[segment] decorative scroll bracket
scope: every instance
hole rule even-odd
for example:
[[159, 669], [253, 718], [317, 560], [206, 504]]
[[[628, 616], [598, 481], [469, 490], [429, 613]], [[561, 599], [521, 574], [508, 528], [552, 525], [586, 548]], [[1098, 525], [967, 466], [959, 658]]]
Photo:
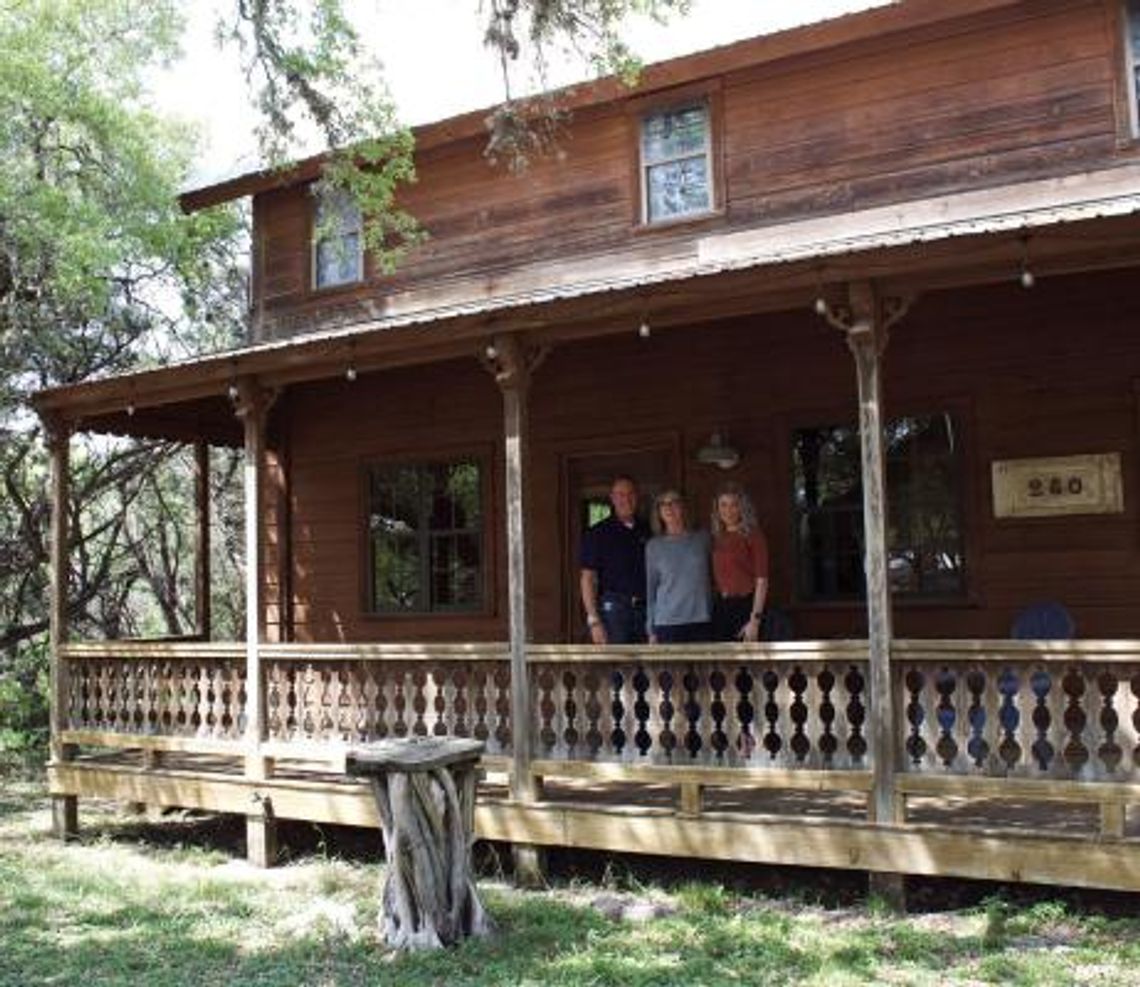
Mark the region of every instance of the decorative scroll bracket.
[[833, 305], [821, 295], [816, 303], [816, 311], [831, 326], [845, 333], [849, 346], [862, 345], [873, 336], [876, 353], [881, 356], [886, 348], [890, 329], [908, 313], [916, 297], [913, 293], [894, 295], [880, 295], [871, 281], [859, 281], [848, 284], [848, 303]]
[[499, 387], [504, 390], [524, 390], [529, 384], [530, 378], [550, 352], [550, 344], [536, 345], [528, 344], [515, 335], [495, 336], [492, 341], [479, 355], [480, 362], [494, 378]]

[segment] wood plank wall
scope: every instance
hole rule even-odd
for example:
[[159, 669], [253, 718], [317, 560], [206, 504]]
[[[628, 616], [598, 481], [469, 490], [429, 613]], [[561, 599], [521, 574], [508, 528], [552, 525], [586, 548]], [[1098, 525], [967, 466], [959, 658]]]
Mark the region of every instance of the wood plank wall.
[[[887, 414], [952, 411], [963, 443], [969, 594], [956, 604], [899, 604], [894, 622], [899, 636], [971, 637], [1006, 636], [1014, 612], [1027, 602], [1055, 598], [1072, 608], [1082, 637], [1140, 635], [1140, 548], [1137, 528], [1140, 319], [1135, 270], [1042, 279], [1031, 292], [1018, 287], [1013, 269], [1009, 284], [928, 294], [894, 330], [887, 355]], [[731, 475], [751, 490], [771, 543], [774, 601], [790, 610], [801, 638], [863, 635], [865, 614], [859, 604], [805, 605], [793, 597], [789, 438], [793, 428], [855, 419], [854, 365], [840, 335], [808, 312], [785, 312], [656, 332], [649, 341], [627, 334], [564, 345], [552, 352], [535, 377], [531, 409], [532, 459], [528, 477], [534, 639], [561, 641], [567, 592], [563, 573], [572, 568], [574, 547], [567, 545], [562, 468], [571, 456], [627, 449], [676, 447], [677, 476], [704, 520], [705, 506], [723, 475], [692, 458], [714, 427], [724, 429], [744, 461]], [[491, 378], [473, 359], [362, 375], [356, 380], [293, 387], [279, 423], [288, 433], [295, 634], [298, 640], [503, 640], [506, 635], [505, 603], [477, 617], [379, 618], [362, 615], [363, 469], [371, 460], [483, 454], [493, 467], [491, 576], [498, 601], [506, 600], [501, 483], [501, 399]], [[996, 521], [992, 514], [989, 472], [992, 459], [1121, 451], [1125, 470], [1125, 513], [1115, 516]]]
[[372, 277], [364, 286], [315, 292], [310, 289], [310, 197], [307, 187], [270, 191], [255, 197], [255, 305], [265, 337], [310, 330], [339, 317], [350, 317], [363, 301], [560, 257], [657, 249], [718, 227], [727, 230], [1107, 164], [1119, 153], [1114, 112], [1117, 46], [1104, 0], [1038, 0], [974, 17], [809, 55], [785, 59], [707, 80], [720, 94], [723, 110], [724, 214], [715, 220], [649, 232], [637, 228], [636, 112], [623, 102], [583, 110], [571, 121], [558, 160], [539, 160], [520, 177], [490, 167], [483, 158], [481, 137], [428, 149], [419, 160], [419, 180], [402, 199], [431, 236], [392, 277]]

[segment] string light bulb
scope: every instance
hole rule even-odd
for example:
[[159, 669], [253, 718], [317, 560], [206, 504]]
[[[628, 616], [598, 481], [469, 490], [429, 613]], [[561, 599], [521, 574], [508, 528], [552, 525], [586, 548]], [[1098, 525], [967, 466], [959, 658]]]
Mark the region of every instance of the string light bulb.
[[357, 380], [357, 371], [354, 365], [349, 364], [345, 371], [345, 380], [351, 383]]
[[1030, 268], [1029, 261], [1029, 239], [1028, 235], [1024, 235], [1020, 238], [1021, 248], [1021, 261], [1019, 275], [1019, 282], [1022, 287], [1027, 290], [1033, 288], [1036, 282], [1035, 276]]
[[640, 324], [638, 330], [638, 334], [641, 339], [647, 339], [651, 337], [652, 331], [651, 327], [647, 320], [643, 319]]
[[821, 295], [815, 299], [813, 308], [816, 315], [823, 317], [827, 316], [828, 306], [826, 299]]
[[498, 355], [498, 351], [494, 344], [488, 344], [485, 350], [486, 359], [493, 361], [497, 359]]

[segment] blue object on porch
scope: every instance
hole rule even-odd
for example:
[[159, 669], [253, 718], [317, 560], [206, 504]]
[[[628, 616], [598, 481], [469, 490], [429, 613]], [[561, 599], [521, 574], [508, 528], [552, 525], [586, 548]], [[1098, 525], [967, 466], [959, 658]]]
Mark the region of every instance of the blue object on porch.
[[793, 639], [794, 634], [793, 625], [790, 615], [785, 611], [777, 607], [766, 607], [762, 617], [759, 638], [764, 641], [784, 641]]
[[1011, 637], [1017, 640], [1043, 640], [1072, 639], [1075, 634], [1075, 623], [1070, 613], [1062, 604], [1052, 601], [1032, 603], [1017, 614], [1011, 627]]

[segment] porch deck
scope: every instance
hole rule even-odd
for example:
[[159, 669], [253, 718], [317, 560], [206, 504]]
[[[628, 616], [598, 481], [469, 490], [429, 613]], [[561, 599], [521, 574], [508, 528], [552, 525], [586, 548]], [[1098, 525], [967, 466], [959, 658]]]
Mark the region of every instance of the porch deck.
[[53, 794], [377, 827], [368, 789], [341, 773], [347, 747], [384, 735], [477, 735], [489, 745], [475, 826], [480, 837], [513, 843], [1140, 890], [1140, 814], [1128, 810], [1140, 797], [1140, 642], [895, 641], [891, 663], [898, 733], [891, 781], [896, 807], [893, 819], [876, 819], [871, 795], [875, 765], [863, 733], [874, 711], [866, 686], [866, 642], [832, 641], [748, 646], [605, 648], [531, 645], [527, 655], [533, 708], [528, 729], [533, 797], [519, 797], [507, 782], [517, 769], [509, 704], [510, 676], [505, 646], [265, 645], [262, 657], [266, 736], [252, 740], [245, 730], [245, 649], [235, 645], [119, 643], [68, 645], [61, 652], [63, 715], [58, 734], [64, 754], [49, 769]]

